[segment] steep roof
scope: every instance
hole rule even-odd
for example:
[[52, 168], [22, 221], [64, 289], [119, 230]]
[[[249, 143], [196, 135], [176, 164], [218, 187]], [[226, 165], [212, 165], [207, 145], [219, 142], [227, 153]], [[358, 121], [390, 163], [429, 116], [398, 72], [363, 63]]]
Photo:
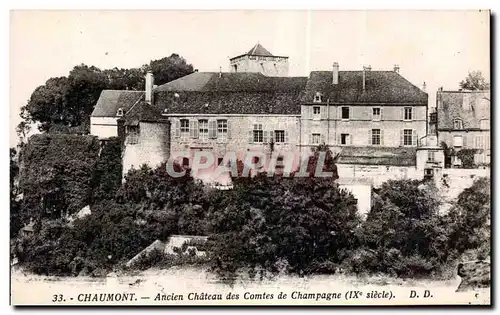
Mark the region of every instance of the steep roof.
[[247, 55], [252, 56], [273, 56], [272, 54], [259, 43], [257, 43], [254, 47], [247, 52]]
[[293, 114], [300, 114], [300, 97], [305, 87], [307, 81], [307, 77], [267, 77], [260, 73], [238, 73], [197, 72], [162, 85], [155, 90], [156, 106], [165, 109], [165, 113], [190, 114]]
[[185, 91], [208, 92], [260, 92], [281, 91], [304, 90], [307, 81], [307, 77], [268, 77], [259, 72], [195, 72], [157, 87], [154, 92], [171, 91]]
[[404, 103], [427, 104], [428, 100], [428, 95], [396, 72], [392, 71], [371, 71], [366, 71], [365, 89], [363, 92], [363, 71], [339, 71], [338, 84], [334, 85], [332, 81], [333, 74], [332, 71], [315, 71], [311, 72], [302, 101], [305, 103], [312, 103], [315, 95], [318, 92], [322, 93], [324, 102], [328, 100], [333, 103], [344, 103], [348, 104], [363, 103], [373, 103], [400, 104]]
[[438, 130], [449, 130], [454, 128], [454, 120], [458, 118], [462, 120], [463, 129], [480, 129], [480, 121], [483, 119], [490, 119], [491, 100], [490, 91], [438, 91], [437, 96], [437, 126]]
[[125, 121], [125, 125], [138, 125], [139, 121], [158, 121], [162, 120], [162, 111], [158, 107], [151, 105], [147, 103], [143, 100], [141, 100], [127, 112], [124, 116]]
[[136, 103], [145, 96], [143, 91], [115, 90], [103, 90], [97, 102], [91, 115], [93, 117], [115, 117], [118, 109], [121, 108], [126, 112]]
[[416, 166], [416, 153], [417, 149], [413, 147], [393, 147], [395, 148], [387, 147], [342, 147], [337, 164], [353, 164], [376, 165], [399, 166]]

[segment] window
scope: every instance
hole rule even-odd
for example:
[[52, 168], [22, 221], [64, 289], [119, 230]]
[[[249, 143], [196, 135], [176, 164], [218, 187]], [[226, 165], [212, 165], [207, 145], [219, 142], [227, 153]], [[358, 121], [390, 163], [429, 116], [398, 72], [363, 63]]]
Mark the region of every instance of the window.
[[315, 134], [312, 134], [312, 144], [320, 144], [321, 139], [321, 135], [317, 133], [313, 133]]
[[128, 135], [127, 138], [127, 143], [130, 144], [137, 144], [138, 142], [139, 131], [139, 127], [137, 126], [127, 126], [126, 131]]
[[428, 162], [435, 162], [435, 151], [428, 151]]
[[453, 137], [453, 146], [456, 147], [462, 147], [463, 145], [463, 137], [461, 135], [457, 135]]
[[412, 108], [410, 107], [405, 107], [404, 110], [404, 120], [412, 120], [413, 118], [412, 112]]
[[209, 134], [208, 127], [208, 120], [204, 119], [200, 120], [199, 121], [199, 138], [201, 142], [205, 142], [208, 141], [208, 132]]
[[342, 107], [341, 110], [341, 118], [344, 119], [349, 119], [350, 117], [350, 112], [349, 107]]
[[275, 133], [275, 142], [278, 143], [284, 143], [285, 141], [285, 131], [283, 130], [275, 130], [274, 135]]
[[182, 160], [182, 166], [187, 167], [189, 166], [189, 158], [185, 157], [183, 157]]
[[454, 119], [453, 126], [454, 129], [463, 129], [463, 125], [462, 120], [457, 118], [458, 119]]
[[253, 136], [253, 142], [256, 143], [262, 143], [263, 141], [263, 133], [262, 124], [256, 124], [254, 125]]
[[490, 126], [489, 119], [482, 119], [480, 122], [480, 129], [490, 129]]
[[124, 113], [122, 108], [120, 108], [117, 110], [117, 114], [115, 115], [119, 116], [123, 116]]
[[379, 129], [372, 129], [371, 132], [372, 136], [371, 143], [373, 145], [380, 145], [381, 143], [381, 130]]
[[372, 111], [372, 119], [375, 120], [381, 120], [381, 108], [373, 108]]
[[342, 145], [346, 145], [350, 143], [349, 134], [341, 134], [341, 143]]
[[224, 142], [225, 141], [228, 139], [228, 121], [224, 119], [225, 120], [217, 120], [217, 132], [218, 138], [219, 140]]
[[320, 106], [314, 106], [313, 109], [313, 118], [316, 119], [320, 119], [321, 110]]
[[187, 141], [189, 138], [189, 120], [185, 119], [181, 119], [180, 122], [180, 132], [181, 140], [183, 141]]
[[317, 92], [314, 97], [314, 102], [320, 102], [322, 101], [321, 94], [322, 93]]
[[411, 129], [404, 129], [403, 134], [403, 145], [408, 146], [414, 145], [413, 144], [413, 130]]

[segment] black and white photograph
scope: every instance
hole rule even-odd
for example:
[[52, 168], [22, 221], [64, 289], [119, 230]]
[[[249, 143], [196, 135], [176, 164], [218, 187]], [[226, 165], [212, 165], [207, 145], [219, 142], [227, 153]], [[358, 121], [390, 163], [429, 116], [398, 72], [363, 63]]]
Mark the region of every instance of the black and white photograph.
[[491, 13], [489, 9], [445, 10], [10, 10], [9, 14], [10, 280], [10, 305], [91, 306], [254, 306], [258, 305], [335, 306], [381, 306], [474, 305], [491, 306], [491, 127]]

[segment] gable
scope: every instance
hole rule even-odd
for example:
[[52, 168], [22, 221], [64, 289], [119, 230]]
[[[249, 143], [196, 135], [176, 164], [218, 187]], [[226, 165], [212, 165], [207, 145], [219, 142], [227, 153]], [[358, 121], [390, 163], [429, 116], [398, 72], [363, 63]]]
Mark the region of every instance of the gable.
[[113, 90], [103, 90], [97, 102], [91, 115], [91, 117], [115, 117], [118, 109], [122, 108], [125, 113], [135, 104], [140, 100], [144, 98], [144, 91]]

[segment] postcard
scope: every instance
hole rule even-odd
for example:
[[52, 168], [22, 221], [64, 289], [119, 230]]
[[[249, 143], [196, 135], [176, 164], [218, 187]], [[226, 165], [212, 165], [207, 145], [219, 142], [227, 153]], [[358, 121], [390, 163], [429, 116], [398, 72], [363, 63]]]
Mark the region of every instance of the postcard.
[[86, 306], [91, 305], [149, 306], [216, 305], [357, 305], [491, 305], [491, 179], [490, 10], [441, 11], [227, 10], [86, 11], [12, 10], [10, 16], [10, 252], [12, 305]]

